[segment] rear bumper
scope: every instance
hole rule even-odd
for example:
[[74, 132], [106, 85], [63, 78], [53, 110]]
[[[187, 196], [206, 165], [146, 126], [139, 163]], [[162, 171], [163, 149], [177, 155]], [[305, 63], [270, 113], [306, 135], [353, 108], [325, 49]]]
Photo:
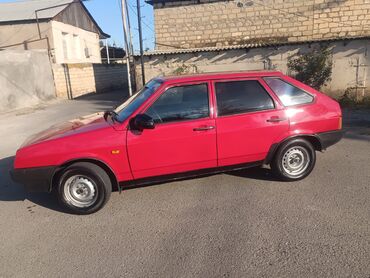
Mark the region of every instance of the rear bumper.
[[341, 140], [344, 134], [345, 133], [341, 130], [336, 130], [338, 131], [333, 131], [321, 133], [316, 134], [316, 136], [320, 141], [322, 150], [323, 150], [335, 144]]
[[14, 182], [24, 185], [25, 189], [30, 192], [50, 192], [52, 178], [55, 172], [56, 167], [36, 167], [38, 168], [33, 168], [15, 169], [10, 171], [10, 174]]

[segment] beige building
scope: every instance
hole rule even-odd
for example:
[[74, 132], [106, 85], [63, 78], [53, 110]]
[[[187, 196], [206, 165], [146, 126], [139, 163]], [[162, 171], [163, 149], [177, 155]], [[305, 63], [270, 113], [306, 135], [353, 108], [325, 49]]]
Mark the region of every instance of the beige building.
[[370, 35], [370, 0], [226, 0], [146, 0], [154, 7], [156, 49], [167, 49], [213, 47], [259, 43], [282, 43], [312, 41], [346, 38], [362, 38]]
[[24, 1], [0, 4], [0, 49], [23, 49], [27, 50], [38, 49], [47, 49], [55, 63], [101, 63], [101, 58], [99, 40], [109, 38], [109, 35], [105, 34], [98, 25], [81, 1], [71, 0], [34, 0], [32, 1]]

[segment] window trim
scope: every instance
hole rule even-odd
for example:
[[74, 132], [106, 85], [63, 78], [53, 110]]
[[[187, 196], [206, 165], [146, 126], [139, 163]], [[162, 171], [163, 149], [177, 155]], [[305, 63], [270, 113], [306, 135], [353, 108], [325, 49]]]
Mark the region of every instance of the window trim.
[[[280, 77], [262, 77], [262, 78], [264, 82], [276, 96], [280, 102], [283, 107], [294, 107], [301, 106], [310, 105], [316, 102], [316, 98], [313, 94], [302, 88], [297, 86], [286, 80]], [[312, 101], [298, 104], [288, 105], [284, 105], [284, 104], [279, 96], [268, 83], [265, 79], [279, 79], [284, 82], [292, 86], [293, 87], [298, 89], [302, 91], [312, 97]]]
[[158, 99], [168, 90], [172, 88], [190, 86], [201, 85], [203, 84], [207, 86], [208, 104], [208, 112], [209, 112], [207, 117], [192, 119], [187, 119], [183, 120], [166, 122], [158, 123], [155, 124], [156, 126], [161, 125], [165, 125], [182, 123], [186, 123], [192, 121], [194, 122], [206, 119], [212, 119], [213, 117], [212, 101], [211, 96], [212, 92], [211, 89], [210, 82], [206, 80], [202, 81], [201, 81], [185, 83], [169, 84], [170, 85], [164, 87], [158, 94], [158, 96], [154, 96], [153, 100], [144, 107], [139, 113], [141, 113], [145, 114]]
[[[257, 77], [249, 77], [251, 78], [246, 78], [226, 79], [214, 80], [212, 81], [214, 96], [214, 106], [216, 119], [217, 118], [233, 117], [236, 116], [245, 115], [263, 112], [268, 111], [276, 110], [277, 108], [276, 100], [267, 89], [261, 81], [261, 78]], [[242, 81], [257, 81], [265, 92], [266, 92], [268, 96], [272, 101], [274, 107], [269, 109], [263, 109], [245, 112], [239, 112], [231, 114], [225, 115], [219, 115], [217, 101], [216, 83], [236, 82], [240, 82]]]

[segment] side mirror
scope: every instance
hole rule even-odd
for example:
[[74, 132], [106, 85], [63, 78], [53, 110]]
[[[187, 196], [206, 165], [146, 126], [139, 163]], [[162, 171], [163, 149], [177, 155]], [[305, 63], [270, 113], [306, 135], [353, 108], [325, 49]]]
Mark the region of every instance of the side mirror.
[[155, 128], [155, 124], [153, 119], [149, 116], [145, 114], [137, 114], [132, 120], [132, 126], [133, 128], [138, 130], [149, 129], [153, 129]]

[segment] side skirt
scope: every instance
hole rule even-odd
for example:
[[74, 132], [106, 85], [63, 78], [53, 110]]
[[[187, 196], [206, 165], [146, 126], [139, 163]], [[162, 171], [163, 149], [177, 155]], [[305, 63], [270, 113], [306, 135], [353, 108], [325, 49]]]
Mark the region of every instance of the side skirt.
[[220, 167], [210, 168], [192, 171], [184, 172], [173, 174], [144, 178], [130, 181], [125, 181], [118, 183], [122, 190], [123, 189], [128, 188], [132, 188], [168, 182], [179, 180], [183, 180], [198, 177], [206, 176], [212, 174], [225, 173], [223, 172], [233, 171], [250, 168], [259, 166], [263, 165], [263, 161], [257, 161], [255, 162], [246, 163], [240, 164]]

